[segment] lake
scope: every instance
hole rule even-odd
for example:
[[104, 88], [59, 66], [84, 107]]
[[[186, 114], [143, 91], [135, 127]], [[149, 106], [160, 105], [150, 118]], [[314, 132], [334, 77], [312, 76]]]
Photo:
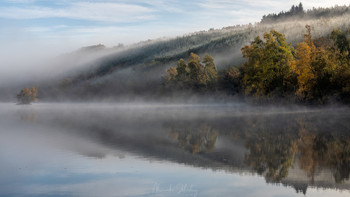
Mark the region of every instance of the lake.
[[1, 103], [0, 111], [0, 196], [172, 196], [188, 196], [193, 197], [224, 196], [350, 196], [350, 108], [340, 106], [319, 108], [297, 107], [259, 107], [240, 103], [222, 104], [194, 104], [124, 103], [40, 103], [29, 105], [16, 105], [12, 103]]

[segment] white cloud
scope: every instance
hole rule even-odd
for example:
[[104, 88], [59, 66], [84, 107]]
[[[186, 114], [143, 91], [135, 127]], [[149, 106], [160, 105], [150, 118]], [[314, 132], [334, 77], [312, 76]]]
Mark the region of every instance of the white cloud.
[[18, 7], [4, 7], [0, 8], [0, 17], [4, 18], [17, 19], [31, 19], [48, 18], [52, 18], [56, 17], [61, 18], [78, 19], [94, 21], [113, 22], [134, 22], [147, 20], [154, 19], [155, 15], [154, 14], [155, 10], [151, 8], [143, 7], [145, 6], [127, 4], [121, 3], [102, 3], [80, 2], [70, 4], [70, 5], [65, 8], [53, 8], [40, 6]]
[[202, 0], [204, 1], [200, 1], [198, 4], [200, 7], [208, 9], [229, 9], [233, 7], [231, 6], [237, 6], [237, 1], [235, 2], [228, 0]]
[[[348, 0], [338, 0], [322, 1], [312, 0], [314, 1], [302, 1], [303, 5], [308, 9], [310, 9], [314, 7], [318, 8], [319, 7], [331, 7], [337, 5], [341, 6], [344, 5], [350, 5], [350, 1]], [[293, 0], [294, 4], [295, 4], [300, 1], [294, 0]]]
[[262, 16], [272, 13], [278, 13], [282, 11], [286, 11], [290, 9], [292, 5], [298, 5], [301, 1], [303, 4], [305, 9], [310, 9], [313, 7], [330, 7], [336, 5], [350, 5], [349, 0], [340, 0], [324, 1], [312, 0], [308, 1], [298, 0], [254, 0], [195, 0], [196, 7], [201, 8], [196, 11], [196, 15], [202, 16], [196, 20], [198, 24], [201, 23], [216, 28], [238, 24], [244, 24], [258, 22], [261, 20]]
[[66, 25], [56, 25], [54, 26], [35, 26], [27, 27], [22, 30], [25, 32], [45, 32], [54, 31], [62, 29], [66, 29], [70, 27]]
[[127, 2], [137, 3], [140, 4], [138, 3], [146, 4], [155, 9], [158, 11], [166, 12], [171, 13], [179, 13], [183, 12], [184, 9], [183, 4], [179, 3], [179, 1], [175, 0], [166, 0], [168, 1], [160, 0], [131, 0]]
[[38, 0], [4, 0], [5, 2], [16, 3], [32, 3]]
[[287, 4], [289, 7], [288, 3], [282, 1], [270, 0], [261, 0], [257, 1], [251, 0], [238, 0], [234, 1], [230, 0], [202, 0], [198, 3], [201, 7], [209, 9], [222, 9], [226, 10], [230, 9], [247, 8], [254, 10], [261, 8], [272, 7], [280, 7]]
[[52, 29], [48, 27], [27, 27], [29, 28], [25, 28], [24, 31], [29, 32], [44, 32], [51, 31]]

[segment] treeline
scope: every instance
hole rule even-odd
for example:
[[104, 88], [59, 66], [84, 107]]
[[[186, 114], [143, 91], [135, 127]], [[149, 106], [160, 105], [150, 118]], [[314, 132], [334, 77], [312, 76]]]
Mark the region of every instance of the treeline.
[[[105, 49], [97, 51], [93, 53], [86, 53], [86, 48], [80, 50], [83, 55], [79, 57], [79, 61], [83, 59], [85, 63], [76, 67], [65, 61], [62, 64], [75, 69], [70, 72], [61, 76], [57, 76], [58, 79], [54, 81], [49, 80], [40, 83], [40, 98], [48, 100], [79, 100], [107, 98], [134, 97], [134, 96], [153, 97], [159, 98], [165, 92], [155, 93], [162, 89], [159, 76], [163, 74], [165, 65], [175, 65], [178, 60], [182, 58], [186, 59], [190, 56], [191, 52], [200, 55], [209, 54], [215, 57], [215, 63], [221, 66], [219, 68], [226, 68], [232, 65], [241, 65], [244, 61], [239, 51], [241, 46], [255, 39], [255, 37], [273, 29], [279, 32], [283, 32], [289, 42], [297, 43], [303, 40], [301, 33], [304, 29], [304, 25], [302, 25], [303, 17], [300, 20], [287, 22], [266, 24], [250, 24], [198, 32], [181, 36], [171, 39], [161, 39], [143, 42], [134, 45], [122, 47], [120, 50]], [[326, 36], [334, 29], [346, 30], [350, 25], [347, 15], [342, 17], [336, 17], [325, 20], [318, 18], [304, 22], [313, 26], [313, 34], [320, 36]], [[229, 73], [218, 70], [218, 74], [216, 90], [227, 89], [237, 92], [239, 84], [226, 81], [242, 82], [236, 78], [232, 77], [237, 75], [237, 69], [232, 68]], [[103, 48], [103, 46], [97, 45], [87, 49], [96, 49]], [[97, 53], [106, 53], [106, 56], [100, 57]], [[18, 92], [13, 91], [9, 91], [9, 95], [13, 95]], [[0, 99], [5, 96], [10, 97], [4, 94], [0, 94]], [[96, 54], [96, 59], [92, 58]], [[2, 88], [1, 92], [6, 92]]]
[[337, 29], [332, 31], [329, 37], [322, 37], [314, 40], [311, 31], [311, 27], [307, 25], [303, 41], [297, 44], [295, 49], [290, 43], [287, 43], [284, 34], [278, 32], [273, 30], [264, 34], [263, 38], [257, 36], [250, 45], [246, 45], [241, 49], [243, 56], [247, 61], [240, 66], [230, 68], [222, 72], [218, 73], [212, 57], [208, 55], [204, 56], [202, 64], [198, 55], [191, 54], [187, 65], [182, 58], [178, 63], [177, 68], [171, 67], [168, 71], [167, 78], [164, 79], [164, 84], [166, 88], [204, 92], [208, 92], [220, 90], [224, 90], [231, 93], [239, 93], [244, 95], [267, 99], [274, 98], [291, 98], [298, 101], [305, 102], [326, 103], [331, 97], [346, 102], [350, 102], [350, 55], [349, 34]]
[[264, 15], [261, 21], [261, 23], [269, 23], [286, 21], [292, 19], [301, 19], [299, 18], [308, 19], [315, 19], [323, 17], [329, 18], [332, 17], [341, 16], [345, 14], [350, 14], [350, 7], [348, 6], [337, 6], [330, 8], [315, 8], [305, 11], [301, 2], [299, 5], [293, 5], [289, 11], [281, 11], [281, 12], [277, 14], [273, 13], [273, 14]]
[[[252, 40], [257, 36], [271, 29], [284, 33], [289, 42], [297, 43], [303, 39], [300, 33], [304, 29], [299, 20], [284, 23], [260, 24], [255, 25], [249, 24], [206, 31], [202, 31], [177, 37], [173, 39], [162, 39], [144, 42], [129, 46], [127, 46], [120, 50], [92, 61], [87, 62], [82, 68], [62, 77], [56, 84], [55, 90], [50, 86], [45, 87], [45, 84], [41, 84], [40, 91], [40, 95], [52, 99], [58, 98], [56, 95], [60, 95], [64, 98], [76, 99], [96, 97], [119, 97], [128, 94], [149, 94], [153, 95], [159, 88], [159, 78], [154, 77], [164, 73], [164, 65], [174, 65], [180, 58], [189, 57], [191, 52], [202, 55], [207, 53], [216, 57], [216, 63], [223, 67], [228, 67], [231, 65], [239, 65], [244, 61], [238, 52], [242, 45]], [[306, 22], [314, 27], [313, 32], [320, 36], [326, 36], [334, 29], [340, 29], [344, 30], [350, 23], [347, 17], [338, 17], [325, 20], [318, 18]], [[61, 82], [69, 77], [72, 82], [62, 88]], [[125, 71], [130, 69], [132, 73], [129, 76], [125, 75]], [[99, 48], [98, 45], [93, 48]], [[219, 77], [219, 83], [222, 78]]]

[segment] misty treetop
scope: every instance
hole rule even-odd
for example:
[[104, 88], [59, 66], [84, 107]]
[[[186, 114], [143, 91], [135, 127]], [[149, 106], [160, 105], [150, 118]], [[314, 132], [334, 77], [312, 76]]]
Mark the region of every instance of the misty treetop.
[[277, 14], [273, 13], [273, 14], [264, 15], [261, 21], [261, 23], [265, 23], [264, 24], [268, 23], [281, 22], [290, 20], [303, 19], [308, 19], [327, 18], [341, 16], [348, 14], [350, 14], [350, 7], [345, 5], [344, 6], [340, 6], [336, 5], [335, 7], [329, 8], [313, 8], [308, 10], [304, 10], [302, 2], [298, 4], [300, 5], [293, 5], [290, 9], [289, 11], [282, 11]]
[[228, 69], [222, 74], [218, 75], [214, 60], [211, 56], [205, 55], [201, 64], [199, 56], [191, 53], [188, 64], [182, 59], [178, 62], [177, 68], [172, 67], [168, 70], [168, 74], [165, 85], [169, 88], [176, 88], [196, 90], [225, 90], [232, 93], [239, 93], [257, 98], [279, 98], [288, 97], [293, 98], [297, 101], [323, 103], [327, 102], [329, 98], [335, 98], [344, 102], [350, 102], [350, 55], [349, 34], [338, 29], [333, 30], [329, 37], [322, 37], [314, 40], [312, 36], [311, 27], [307, 24], [303, 42], [297, 43], [295, 50], [291, 43], [287, 43], [284, 34], [278, 32], [273, 30], [264, 34], [263, 39], [258, 36], [248, 45], [246, 45], [241, 49], [243, 57], [248, 60], [239, 67], [232, 67]]
[[293, 16], [301, 16], [305, 14], [305, 12], [302, 4], [301, 2], [298, 6], [293, 5], [290, 10], [285, 12], [283, 11], [277, 14], [272, 14], [264, 15], [261, 21], [262, 23], [271, 22], [279, 20], [284, 20], [288, 19]]

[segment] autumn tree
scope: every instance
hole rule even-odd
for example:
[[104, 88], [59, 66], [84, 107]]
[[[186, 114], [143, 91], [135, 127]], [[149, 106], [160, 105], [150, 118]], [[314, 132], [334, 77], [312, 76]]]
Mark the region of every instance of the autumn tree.
[[193, 53], [191, 53], [189, 58], [188, 65], [190, 72], [189, 74], [190, 82], [194, 87], [199, 88], [199, 86], [203, 85], [205, 84], [207, 79], [205, 73], [204, 66], [201, 64], [199, 56]]
[[316, 101], [325, 102], [327, 99], [327, 97], [332, 91], [331, 77], [338, 65], [338, 59], [334, 56], [334, 52], [330, 52], [328, 48], [321, 45], [321, 46], [316, 47], [313, 40], [310, 26], [306, 25], [307, 32], [304, 36], [304, 41], [298, 44], [295, 53], [296, 62], [295, 66], [293, 70], [297, 75], [298, 82], [296, 94], [299, 99], [307, 101]]
[[37, 102], [38, 98], [37, 100], [37, 92], [38, 92], [36, 88], [34, 87], [33, 87], [30, 89], [29, 89], [25, 87], [26, 88], [23, 88], [17, 96], [18, 102], [20, 104], [30, 104], [32, 102]]
[[331, 79], [334, 84], [335, 89], [338, 94], [340, 99], [345, 102], [350, 103], [350, 66], [348, 65], [343, 64], [339, 66], [337, 66], [333, 76]]
[[199, 56], [191, 52], [187, 65], [183, 59], [179, 60], [176, 68], [172, 67], [168, 69], [167, 74], [166, 83], [165, 83], [167, 87], [175, 87], [179, 89], [205, 90], [215, 88], [216, 83], [217, 79], [217, 69], [213, 58], [209, 55], [204, 55], [202, 63]]
[[294, 63], [294, 58], [292, 54], [293, 48], [290, 44], [287, 43], [284, 35], [276, 31], [273, 30], [264, 34], [264, 42], [259, 36], [249, 45], [244, 46], [241, 50], [243, 54], [243, 57], [249, 59], [242, 65], [243, 77], [242, 84], [246, 94], [258, 97], [270, 96], [272, 94], [278, 94], [282, 96], [289, 92], [293, 89], [293, 74], [291, 68]]
[[334, 29], [336, 30], [333, 30], [330, 37], [334, 42], [336, 46], [339, 50], [341, 54], [346, 55], [349, 59], [350, 57], [350, 44], [347, 38], [347, 37], [346, 33], [338, 29]]
[[333, 83], [333, 87], [334, 89], [342, 100], [345, 101], [350, 102], [350, 42], [347, 38], [347, 37], [346, 33], [340, 30], [334, 30], [331, 34], [330, 38], [334, 41], [334, 45], [328, 49], [329, 52], [337, 63], [333, 70], [333, 74], [331, 78], [331, 82]]
[[206, 54], [203, 58], [204, 68], [205, 69], [206, 81], [207, 85], [211, 87], [212, 88], [214, 88], [216, 84], [218, 76], [217, 72], [217, 68], [214, 62], [214, 60], [210, 55]]
[[169, 73], [170, 75], [169, 70], [174, 69], [176, 70], [176, 74], [174, 70], [174, 74], [173, 72], [174, 77], [168, 80], [171, 80], [178, 83], [179, 86], [184, 87], [185, 85], [185, 84], [189, 83], [189, 78], [190, 70], [188, 66], [184, 60], [182, 59], [180, 59], [177, 64], [177, 68], [171, 67], [168, 71], [168, 75]]
[[242, 92], [247, 95], [251, 95], [258, 98], [295, 96], [299, 101], [324, 103], [328, 101], [329, 97], [340, 99], [346, 102], [350, 102], [350, 42], [348, 34], [340, 30], [333, 30], [329, 37], [322, 37], [314, 40], [311, 31], [311, 26], [306, 25], [306, 31], [303, 42], [298, 43], [295, 50], [287, 41], [283, 34], [273, 30], [264, 34], [263, 38], [258, 36], [252, 42], [241, 49], [243, 57], [248, 60], [239, 67], [233, 67], [220, 72], [220, 76], [218, 76], [217, 69], [213, 58], [209, 55], [203, 56], [202, 60], [198, 55], [191, 53], [187, 63], [182, 59], [178, 60], [177, 67], [171, 67], [167, 72], [167, 77], [164, 78], [166, 87], [170, 88], [201, 91], [215, 90], [219, 87], [223, 90], [230, 91], [235, 93]]
[[316, 77], [314, 71], [312, 67], [312, 62], [313, 54], [315, 54], [316, 50], [316, 48], [312, 41], [312, 38], [310, 26], [306, 26], [308, 33], [304, 35], [304, 41], [300, 43], [297, 44], [297, 47], [295, 53], [296, 63], [294, 67], [294, 71], [297, 75], [298, 83], [298, 88], [296, 93], [299, 98], [306, 99], [312, 99], [313, 95], [312, 91], [314, 87], [316, 84]]

